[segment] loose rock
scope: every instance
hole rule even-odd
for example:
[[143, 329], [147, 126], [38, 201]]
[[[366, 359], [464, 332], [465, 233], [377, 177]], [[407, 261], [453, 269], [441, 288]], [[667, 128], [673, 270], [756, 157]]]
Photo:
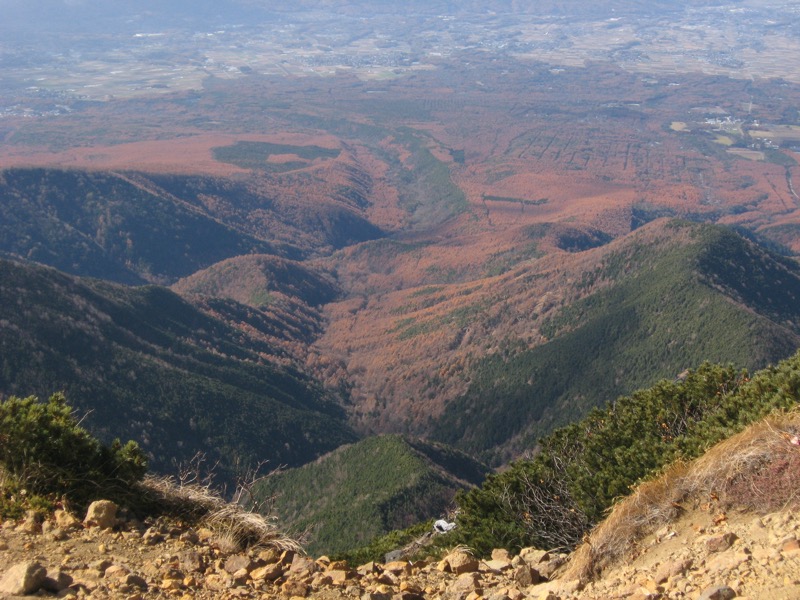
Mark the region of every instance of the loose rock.
[[88, 526], [95, 526], [103, 529], [112, 528], [116, 523], [116, 516], [118, 508], [116, 504], [108, 500], [98, 500], [90, 504], [84, 522]]
[[0, 592], [15, 595], [26, 595], [31, 594], [39, 590], [44, 583], [47, 576], [47, 570], [37, 562], [30, 561], [16, 564], [6, 571], [5, 575], [0, 580]]

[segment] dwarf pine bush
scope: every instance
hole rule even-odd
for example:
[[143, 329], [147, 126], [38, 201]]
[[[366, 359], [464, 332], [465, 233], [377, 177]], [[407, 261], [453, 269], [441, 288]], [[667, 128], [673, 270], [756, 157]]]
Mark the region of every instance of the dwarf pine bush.
[[4, 502], [0, 503], [0, 510], [7, 513], [13, 512], [23, 498], [62, 498], [78, 505], [85, 505], [97, 498], [123, 499], [133, 484], [142, 480], [147, 468], [146, 458], [136, 443], [130, 441], [123, 445], [118, 439], [109, 446], [104, 445], [82, 428], [63, 394], [56, 393], [46, 402], [41, 402], [35, 397], [20, 398], [12, 396], [0, 402], [0, 468], [3, 472]]

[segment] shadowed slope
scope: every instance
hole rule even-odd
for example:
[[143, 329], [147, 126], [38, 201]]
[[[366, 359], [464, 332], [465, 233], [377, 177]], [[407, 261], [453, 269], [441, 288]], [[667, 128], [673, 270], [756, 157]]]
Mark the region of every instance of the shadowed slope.
[[[0, 389], [3, 393], [47, 395], [51, 390], [64, 390], [77, 409], [88, 412], [87, 425], [105, 438], [118, 437], [139, 440], [157, 469], [165, 469], [175, 461], [189, 461], [199, 450], [222, 460], [223, 475], [229, 475], [237, 460], [247, 463], [268, 459], [273, 464], [301, 464], [354, 438], [332, 398], [301, 371], [289, 365], [281, 366], [276, 358], [283, 354], [255, 327], [261, 321], [253, 314], [251, 335], [201, 311], [167, 289], [154, 286], [133, 288], [67, 276], [51, 269], [0, 260], [0, 303], [5, 307], [0, 332]], [[240, 314], [255, 310], [238, 305]], [[229, 300], [232, 311], [237, 304]]]

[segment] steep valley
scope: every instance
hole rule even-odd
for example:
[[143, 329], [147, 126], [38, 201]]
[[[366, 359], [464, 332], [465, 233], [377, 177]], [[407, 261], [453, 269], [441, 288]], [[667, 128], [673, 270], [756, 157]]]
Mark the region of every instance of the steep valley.
[[[354, 423], [365, 431], [393, 431], [429, 435], [495, 461], [506, 460], [533, 446], [536, 438], [601, 404], [661, 378], [670, 378], [706, 359], [755, 369], [788, 355], [798, 344], [796, 299], [800, 294], [800, 273], [793, 262], [772, 254], [724, 229], [662, 219], [596, 249], [568, 252], [557, 248], [558, 239], [583, 239], [588, 248], [597, 241], [586, 233], [556, 228], [533, 228], [533, 236], [548, 232], [536, 241], [552, 248], [545, 257], [523, 259], [502, 275], [453, 283], [432, 279], [402, 290], [360, 295], [329, 306], [330, 325], [315, 347], [346, 360], [353, 384]], [[385, 277], [386, 261], [371, 262], [368, 245], [360, 249], [364, 267], [353, 271], [369, 273], [371, 264], [379, 265], [377, 277]], [[415, 252], [428, 253], [446, 266], [446, 254], [426, 248]], [[386, 244], [378, 241], [375, 252], [382, 256]]]

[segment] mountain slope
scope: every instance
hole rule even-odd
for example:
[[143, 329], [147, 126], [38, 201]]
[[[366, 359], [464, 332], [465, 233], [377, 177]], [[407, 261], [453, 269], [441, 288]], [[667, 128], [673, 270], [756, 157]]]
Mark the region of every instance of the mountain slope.
[[536, 439], [557, 426], [584, 415], [589, 409], [663, 377], [673, 377], [691, 365], [710, 360], [755, 369], [790, 354], [800, 343], [800, 270], [794, 262], [768, 252], [724, 228], [671, 221], [663, 232], [674, 232], [673, 240], [637, 238], [607, 254], [599, 265], [584, 274], [577, 287], [597, 290], [567, 305], [543, 324], [542, 330], [549, 341], [534, 348], [483, 358], [476, 366], [468, 391], [448, 406], [434, 431], [434, 437], [474, 452], [486, 452], [500, 445], [513, 452], [532, 446]]
[[249, 255], [226, 260], [178, 281], [171, 287], [174, 291], [184, 294], [196, 294], [208, 296], [229, 298], [250, 306], [261, 308], [269, 306], [283, 299], [291, 297], [311, 307], [318, 306], [332, 301], [339, 292], [337, 285], [331, 274], [302, 263], [267, 255]]
[[499, 463], [531, 447], [539, 436], [586, 413], [592, 407], [708, 360], [756, 369], [790, 354], [800, 344], [800, 315], [795, 298], [800, 297], [800, 271], [794, 261], [767, 251], [724, 227], [660, 219], [612, 241], [596, 233], [552, 225], [519, 228], [514, 253], [501, 256], [470, 254], [465, 241], [448, 247], [395, 240], [372, 242], [333, 257], [346, 297], [325, 307], [330, 324], [315, 346], [320, 353], [345, 362], [352, 387], [351, 424], [365, 432], [395, 432], [429, 436]]
[[0, 175], [0, 250], [55, 267], [74, 274], [100, 277], [125, 283], [162, 282], [170, 281], [227, 257], [254, 251], [275, 252], [269, 243], [243, 234], [213, 219], [189, 205], [139, 187], [129, 178], [120, 174], [37, 169], [8, 169]]
[[419, 441], [411, 441], [397, 435], [373, 437], [338, 449], [314, 462], [295, 469], [275, 474], [264, 480], [257, 491], [260, 497], [274, 497], [274, 511], [283, 525], [297, 532], [308, 531], [307, 549], [311, 552], [340, 553], [367, 544], [380, 535], [430, 518], [443, 516], [450, 506], [456, 491], [480, 483], [486, 473], [486, 467], [462, 454], [442, 446]]
[[334, 165], [323, 174], [330, 175], [332, 191], [304, 190], [313, 197], [298, 201], [289, 192], [295, 182], [279, 183], [262, 180], [241, 182], [207, 177], [71, 170], [13, 168], [0, 172], [0, 251], [45, 264], [73, 274], [97, 277], [125, 283], [171, 283], [222, 260], [243, 254], [269, 254], [298, 258], [326, 247], [338, 247], [382, 236], [379, 228], [369, 223], [361, 213], [368, 203], [369, 178], [357, 169]]
[[258, 311], [231, 301], [219, 301], [231, 313], [250, 317], [250, 335], [243, 328], [237, 329], [195, 307], [167, 289], [153, 286], [131, 288], [100, 281], [71, 277], [48, 268], [3, 260], [0, 264], [0, 303], [4, 308], [0, 339], [0, 393], [45, 396], [62, 389], [80, 412], [87, 412], [86, 424], [105, 439], [116, 437], [140, 441], [156, 469], [164, 470], [203, 451], [211, 462], [221, 459], [222, 475], [229, 476], [238, 460], [244, 465], [267, 459], [272, 464], [301, 464], [354, 438], [333, 398], [289, 362], [277, 360], [284, 353], [255, 328], [261, 323]]

